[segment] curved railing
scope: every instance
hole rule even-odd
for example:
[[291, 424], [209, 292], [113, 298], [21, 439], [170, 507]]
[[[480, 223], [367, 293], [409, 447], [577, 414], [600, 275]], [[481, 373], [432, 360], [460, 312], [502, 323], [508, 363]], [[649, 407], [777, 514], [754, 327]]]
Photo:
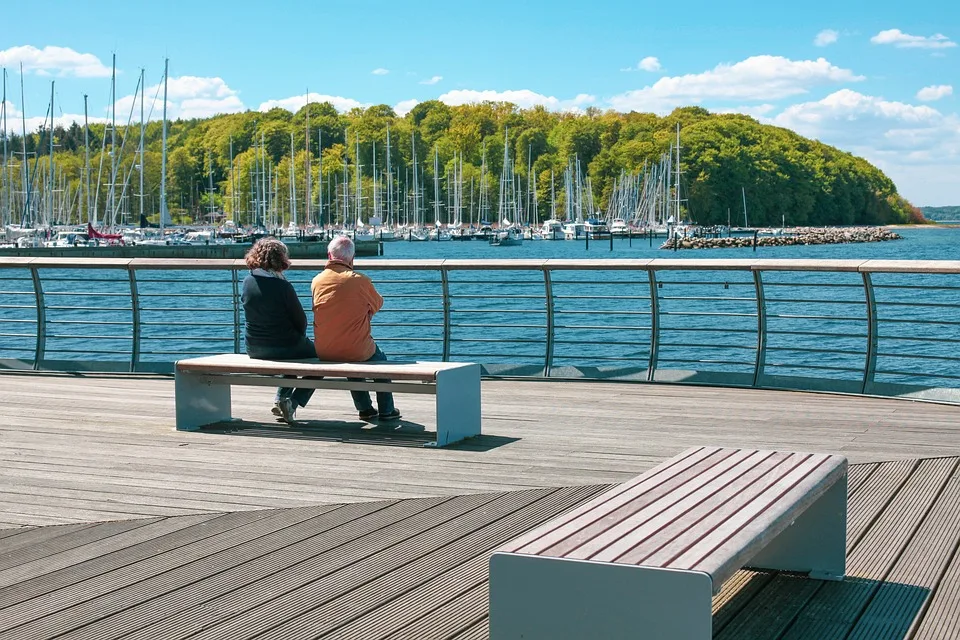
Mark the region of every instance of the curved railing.
[[[374, 336], [391, 358], [472, 361], [482, 363], [486, 375], [675, 382], [767, 388], [807, 389], [960, 401], [960, 261], [648, 259], [644, 260], [380, 260], [359, 260], [356, 267], [372, 278], [385, 299], [384, 309], [374, 318]], [[0, 258], [0, 367], [30, 369], [169, 372], [175, 360], [192, 355], [243, 351], [243, 314], [239, 303], [240, 285], [247, 270], [242, 260]], [[324, 262], [300, 260], [288, 274], [310, 316], [309, 282]]]

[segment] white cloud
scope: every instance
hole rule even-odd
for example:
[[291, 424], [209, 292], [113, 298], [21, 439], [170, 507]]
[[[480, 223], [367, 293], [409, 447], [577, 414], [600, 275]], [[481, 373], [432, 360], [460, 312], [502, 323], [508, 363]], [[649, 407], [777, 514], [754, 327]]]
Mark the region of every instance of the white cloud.
[[596, 97], [588, 94], [580, 94], [569, 100], [562, 100], [552, 96], [547, 96], [525, 89], [519, 90], [496, 91], [492, 90], [456, 90], [445, 93], [439, 96], [438, 100], [452, 106], [489, 101], [496, 102], [510, 102], [522, 108], [529, 108], [537, 105], [541, 105], [548, 109], [556, 111], [574, 111], [596, 102]]
[[[309, 93], [309, 102], [313, 103], [330, 102], [339, 112], [345, 112], [355, 108], [365, 108], [371, 105], [362, 103], [353, 99], [339, 96], [334, 96], [323, 94]], [[279, 107], [295, 113], [308, 103], [308, 95], [300, 95], [278, 100], [270, 100], [260, 104], [257, 111], [266, 112], [273, 108]]]
[[647, 56], [640, 60], [637, 65], [638, 69], [650, 72], [655, 72], [660, 71], [662, 67], [660, 62], [657, 57], [651, 56]]
[[941, 49], [955, 47], [956, 43], [952, 42], [947, 36], [938, 33], [928, 37], [911, 35], [903, 32], [898, 29], [883, 30], [871, 38], [871, 42], [875, 44], [888, 44], [900, 48], [908, 48]]
[[[245, 106], [238, 96], [238, 92], [229, 87], [224, 80], [218, 77], [181, 76], [170, 78], [167, 84], [167, 115], [169, 119], [183, 119], [202, 118], [219, 114], [240, 112], [245, 110]], [[148, 119], [157, 120], [162, 117], [163, 101], [163, 85], [154, 85], [146, 87], [146, 110], [149, 114]], [[135, 108], [135, 115], [138, 120], [139, 106], [139, 96], [128, 95], [118, 99], [116, 103], [117, 122], [126, 122], [131, 110]]]
[[396, 104], [393, 108], [397, 115], [403, 117], [413, 109], [421, 101], [414, 99], [407, 99], [409, 100], [404, 100]]
[[923, 101], [935, 101], [953, 94], [953, 89], [951, 85], [935, 85], [922, 88], [916, 95], [917, 99]]
[[678, 106], [700, 103], [707, 99], [718, 100], [773, 100], [806, 93], [812, 87], [831, 83], [860, 81], [865, 78], [832, 64], [825, 59], [795, 61], [779, 56], [760, 55], [751, 57], [734, 64], [721, 64], [711, 70], [698, 74], [662, 78], [652, 85], [615, 96], [610, 99], [610, 106], [620, 111], [646, 111], [663, 112]]
[[0, 51], [0, 66], [15, 69], [22, 63], [24, 72], [44, 76], [111, 77], [111, 69], [103, 64], [95, 55], [88, 53], [80, 53], [67, 47], [47, 46], [42, 49], [27, 45], [13, 47]]
[[383, 68], [377, 68], [370, 72], [374, 75], [386, 75], [390, 73], [391, 72], [387, 69]]
[[434, 75], [429, 79], [422, 80], [419, 84], [428, 85], [434, 85], [441, 81], [443, 77], [438, 75]]
[[824, 47], [837, 42], [840, 35], [838, 31], [831, 29], [824, 29], [817, 34], [814, 40], [814, 45], [820, 47]]

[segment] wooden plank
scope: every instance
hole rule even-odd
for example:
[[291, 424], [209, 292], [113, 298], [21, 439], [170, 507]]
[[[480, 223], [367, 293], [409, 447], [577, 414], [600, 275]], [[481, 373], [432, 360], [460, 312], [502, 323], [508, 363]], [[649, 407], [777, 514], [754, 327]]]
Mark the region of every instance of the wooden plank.
[[[249, 387], [233, 396], [237, 414], [254, 418], [229, 431], [189, 433], [173, 431], [172, 380], [164, 376], [80, 375], [0, 372], [3, 387], [0, 462], [0, 522], [29, 525], [111, 519], [109, 503], [134, 505], [138, 514], [161, 517], [169, 507], [218, 511], [489, 491], [505, 491], [540, 487], [623, 482], [690, 447], [707, 445], [846, 454], [852, 462], [877, 462], [929, 456], [960, 455], [960, 428], [955, 407], [930, 403], [791, 392], [620, 383], [484, 380], [483, 435], [467, 444], [439, 451], [410, 448], [416, 440], [361, 427], [347, 392], [321, 392], [297, 415], [308, 422], [289, 430], [274, 425], [272, 390]], [[405, 430], [435, 431], [434, 398], [409, 394], [400, 400]], [[24, 506], [24, 499], [1, 495], [8, 485], [20, 495], [41, 495], [43, 503]], [[851, 534], [861, 530], [864, 523], [851, 522]], [[563, 410], [545, 411], [531, 408], [561, 406]], [[350, 438], [353, 424], [358, 437]]]
[[954, 460], [923, 460], [871, 525], [869, 529], [848, 554], [847, 567], [848, 578], [843, 582], [826, 582], [821, 585], [808, 607], [796, 619], [784, 639], [815, 638], [822, 640], [845, 638], [895, 564], [919, 528], [923, 515], [927, 512], [952, 472]]
[[269, 517], [274, 510], [265, 510], [258, 512], [237, 512], [222, 514], [211, 520], [202, 522], [202, 526], [194, 524], [189, 527], [110, 553], [61, 569], [38, 575], [16, 584], [0, 588], [0, 609], [11, 606], [42, 595], [64, 590], [82, 582], [92, 581], [102, 575], [148, 560], [156, 555], [174, 551], [189, 543], [197, 543], [226, 531], [233, 530]]
[[[877, 587], [876, 592], [848, 636], [852, 640], [869, 640], [886, 637], [891, 638], [914, 637], [912, 632], [922, 627], [925, 609], [935, 595], [960, 543], [960, 483], [957, 460], [953, 458], [948, 466], [949, 479], [936, 501], [920, 521], [920, 525], [891, 570]], [[938, 487], [930, 486], [931, 492], [936, 492]], [[941, 620], [951, 616], [936, 616]]]
[[124, 636], [130, 640], [163, 637], [184, 637], [204, 629], [211, 629], [205, 636], [237, 638], [270, 628], [290, 618], [290, 613], [319, 606], [350, 590], [351, 585], [362, 584], [427, 553], [443, 540], [456, 539], [465, 531], [473, 530], [480, 523], [498, 519], [555, 491], [535, 490], [506, 496], [495, 494], [459, 497], [441, 501], [429, 510], [367, 532], [347, 533], [345, 540], [304, 560], [271, 572], [261, 579], [237, 588], [231, 587], [198, 607], [166, 618], [155, 624]]
[[107, 614], [112, 606], [124, 608], [129, 605], [124, 587], [135, 585], [157, 575], [172, 579], [176, 569], [189, 573], [190, 569], [183, 568], [214, 553], [267, 536], [276, 531], [313, 518], [336, 507], [325, 506], [279, 511], [269, 517], [214, 535], [199, 542], [192, 542], [164, 553], [155, 554], [148, 559], [135, 565], [125, 567], [9, 607], [4, 612], [4, 618], [0, 622], [0, 631], [14, 630], [17, 635], [54, 636]]
[[[423, 553], [424, 549], [415, 549], [416, 556], [408, 559], [401, 548], [380, 562], [373, 558], [357, 567], [347, 576], [332, 576], [333, 580], [321, 579], [306, 590], [325, 602], [300, 615], [287, 619], [279, 626], [271, 629], [272, 634], [294, 637], [321, 637], [356, 617], [357, 612], [388, 602], [409, 590], [422, 585], [425, 579], [453, 570], [473, 558], [480, 557], [479, 563], [488, 558], [489, 552], [530, 526], [529, 521], [540, 522], [558, 513], [592, 492], [579, 488], [569, 488], [549, 493], [534, 501], [514, 502], [511, 509], [500, 517], [485, 517], [469, 522], [464, 518], [460, 519], [456, 538], [440, 537], [429, 553]], [[255, 635], [250, 628], [232, 622], [212, 634], [212, 638], [250, 638]], [[344, 595], [333, 601], [328, 600], [331, 590]], [[385, 567], [395, 567], [388, 576], [383, 573]], [[261, 625], [260, 615], [254, 615], [255, 625]], [[496, 516], [491, 504], [489, 516]]]
[[179, 632], [176, 621], [196, 615], [197, 610], [220, 607], [206, 603], [320, 554], [329, 552], [361, 535], [373, 534], [396, 522], [418, 517], [443, 503], [440, 499], [429, 499], [344, 506], [324, 513], [315, 518], [276, 532], [263, 539], [241, 544], [234, 548], [214, 553], [185, 567], [180, 576], [164, 574], [126, 586], [99, 598], [82, 612], [70, 609], [69, 616], [86, 615], [91, 622], [74, 633], [75, 637], [98, 639], [129, 637], [136, 632], [143, 634], [157, 633], [160, 629], [149, 626], [158, 622], [165, 630], [162, 637], [170, 637]]

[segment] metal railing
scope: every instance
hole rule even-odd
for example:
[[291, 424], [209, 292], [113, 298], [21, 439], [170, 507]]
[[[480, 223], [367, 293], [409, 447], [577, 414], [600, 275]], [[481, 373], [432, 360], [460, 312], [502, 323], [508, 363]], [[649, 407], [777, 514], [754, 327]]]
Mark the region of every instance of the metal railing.
[[[357, 269], [371, 276], [386, 302], [374, 321], [374, 337], [392, 359], [475, 361], [483, 365], [485, 375], [669, 382], [892, 395], [960, 402], [960, 262], [845, 260], [374, 260], [358, 260]], [[170, 372], [175, 359], [244, 350], [240, 289], [247, 270], [242, 260], [0, 258], [0, 367], [87, 371]], [[309, 281], [325, 262], [301, 260], [287, 273], [310, 317]]]

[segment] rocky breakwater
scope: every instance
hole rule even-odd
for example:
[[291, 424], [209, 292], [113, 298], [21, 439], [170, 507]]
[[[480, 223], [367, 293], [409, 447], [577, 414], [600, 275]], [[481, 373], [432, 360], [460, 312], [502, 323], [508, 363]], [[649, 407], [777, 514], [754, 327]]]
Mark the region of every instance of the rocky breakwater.
[[884, 227], [795, 227], [797, 228], [777, 229], [774, 233], [757, 231], [757, 234], [720, 237], [688, 237], [668, 239], [660, 248], [664, 249], [747, 248], [751, 247], [832, 244], [875, 242], [902, 239], [900, 235]]

